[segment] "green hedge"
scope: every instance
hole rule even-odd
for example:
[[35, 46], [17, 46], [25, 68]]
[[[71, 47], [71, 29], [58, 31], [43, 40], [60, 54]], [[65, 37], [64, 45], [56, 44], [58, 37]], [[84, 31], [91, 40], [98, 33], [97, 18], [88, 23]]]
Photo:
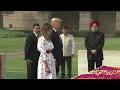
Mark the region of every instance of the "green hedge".
[[[89, 32], [91, 31], [89, 30], [79, 30], [81, 31], [77, 30], [69, 30], [69, 33], [73, 35], [75, 37], [85, 37], [85, 35]], [[62, 33], [62, 30], [58, 31], [61, 33]]]
[[120, 37], [120, 30], [116, 30], [114, 33], [114, 37]]
[[[0, 38], [11, 38], [24, 37], [28, 34], [29, 34], [33, 31], [31, 30], [9, 30], [3, 29], [5, 30], [0, 29]], [[73, 35], [75, 37], [85, 37], [85, 35], [91, 30], [79, 30], [81, 31], [77, 30], [69, 30], [69, 33]], [[62, 30], [59, 30], [60, 33], [62, 33]]]
[[27, 34], [29, 34], [33, 31], [31, 30], [13, 30], [11, 31], [16, 31], [23, 32]]
[[9, 30], [7, 30], [3, 29], [5, 30], [0, 29], [0, 38], [11, 38], [24, 37], [26, 36], [26, 33], [17, 31]]
[[[74, 37], [84, 37], [86, 33], [88, 33], [90, 30], [80, 30], [80, 31], [79, 30], [69, 30], [69, 33], [72, 34]], [[24, 32], [24, 33], [29, 34], [32, 32], [31, 30], [17, 30], [17, 31], [19, 31], [19, 32]], [[60, 33], [62, 33], [62, 30], [59, 30]], [[15, 30], [16, 31], [16, 30]]]

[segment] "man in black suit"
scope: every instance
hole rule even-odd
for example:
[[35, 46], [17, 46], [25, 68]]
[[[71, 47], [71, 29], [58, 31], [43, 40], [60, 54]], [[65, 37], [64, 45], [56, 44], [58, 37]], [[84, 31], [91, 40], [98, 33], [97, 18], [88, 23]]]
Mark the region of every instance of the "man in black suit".
[[63, 53], [62, 48], [63, 47], [62, 42], [59, 36], [60, 36], [58, 32], [59, 28], [60, 30], [61, 22], [64, 21], [58, 18], [52, 18], [50, 24], [51, 22], [51, 24], [53, 27], [51, 35], [51, 40], [54, 46], [54, 48], [52, 52], [54, 57], [56, 60], [56, 73], [58, 76], [59, 70], [59, 66], [61, 65], [63, 57]]
[[99, 22], [98, 20], [93, 20], [92, 22], [91, 20], [90, 26], [91, 30], [87, 35], [85, 38], [85, 46], [87, 50], [87, 54], [88, 64], [88, 72], [95, 69], [94, 63], [95, 64], [96, 62], [96, 68], [100, 67], [101, 65], [102, 67], [102, 60], [104, 60], [103, 55], [103, 50], [102, 50], [104, 45], [105, 39], [104, 33], [103, 33], [99, 31], [98, 32]]
[[38, 61], [40, 53], [37, 49], [37, 35], [39, 34], [40, 28], [39, 24], [38, 23], [34, 23], [36, 24], [33, 24], [33, 32], [27, 36], [24, 49], [25, 54], [25, 58], [24, 59], [26, 60], [27, 70], [27, 79], [37, 79], [37, 69]]

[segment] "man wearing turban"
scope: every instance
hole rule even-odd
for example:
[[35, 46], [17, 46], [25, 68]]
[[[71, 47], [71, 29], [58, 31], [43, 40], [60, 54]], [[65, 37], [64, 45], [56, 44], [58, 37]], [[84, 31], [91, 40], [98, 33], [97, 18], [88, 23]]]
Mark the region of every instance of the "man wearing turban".
[[104, 60], [103, 54], [103, 50], [102, 50], [104, 45], [105, 39], [104, 33], [99, 31], [98, 28], [99, 30], [99, 21], [97, 20], [92, 20], [90, 23], [90, 27], [91, 31], [86, 35], [85, 40], [85, 46], [87, 50], [87, 54], [88, 64], [88, 72], [95, 69], [95, 65], [96, 63], [96, 68], [100, 67], [101, 65], [102, 67], [102, 60]]

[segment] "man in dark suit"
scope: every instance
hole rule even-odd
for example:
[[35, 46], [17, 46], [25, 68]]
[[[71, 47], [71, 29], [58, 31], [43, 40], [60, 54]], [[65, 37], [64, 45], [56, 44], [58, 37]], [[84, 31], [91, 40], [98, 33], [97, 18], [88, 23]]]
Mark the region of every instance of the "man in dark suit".
[[102, 67], [102, 60], [104, 60], [103, 55], [103, 50], [102, 50], [104, 45], [105, 39], [104, 33], [103, 33], [99, 31], [98, 32], [99, 22], [98, 20], [93, 20], [92, 22], [91, 20], [90, 26], [91, 30], [87, 35], [85, 38], [85, 46], [87, 50], [87, 54], [88, 64], [88, 72], [95, 69], [95, 66], [94, 66], [96, 62], [96, 68], [100, 67], [101, 65]]
[[58, 32], [58, 31], [60, 28], [62, 20], [58, 18], [52, 18], [51, 21], [52, 22], [50, 22], [53, 27], [51, 35], [51, 40], [54, 46], [54, 48], [52, 52], [54, 57], [56, 60], [56, 72], [57, 76], [59, 72], [59, 66], [61, 65], [63, 57], [63, 53], [62, 48], [63, 47], [62, 42], [59, 36], [60, 36]]
[[37, 69], [38, 61], [40, 53], [37, 49], [37, 35], [39, 34], [40, 28], [39, 24], [38, 23], [34, 23], [36, 24], [33, 24], [33, 32], [27, 36], [24, 49], [25, 57], [24, 59], [26, 60], [27, 70], [27, 79], [37, 79]]

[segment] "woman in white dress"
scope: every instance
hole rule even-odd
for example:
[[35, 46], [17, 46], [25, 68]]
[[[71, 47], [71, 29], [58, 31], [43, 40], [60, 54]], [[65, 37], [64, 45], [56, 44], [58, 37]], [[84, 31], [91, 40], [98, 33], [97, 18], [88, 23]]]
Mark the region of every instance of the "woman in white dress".
[[50, 34], [51, 36], [52, 26], [50, 24], [46, 23], [45, 23], [42, 28], [40, 35], [40, 37], [38, 39], [37, 47], [39, 52], [41, 53], [39, 57], [38, 66], [38, 71], [37, 78], [40, 79], [57, 79], [56, 74], [55, 64], [56, 62], [52, 53], [52, 51], [54, 48], [54, 46], [52, 42], [51, 41]]

